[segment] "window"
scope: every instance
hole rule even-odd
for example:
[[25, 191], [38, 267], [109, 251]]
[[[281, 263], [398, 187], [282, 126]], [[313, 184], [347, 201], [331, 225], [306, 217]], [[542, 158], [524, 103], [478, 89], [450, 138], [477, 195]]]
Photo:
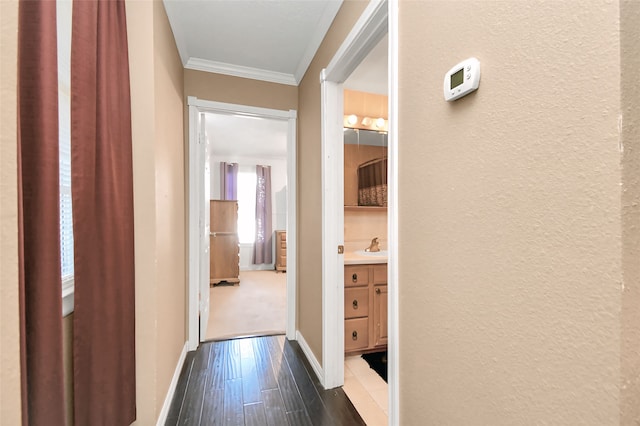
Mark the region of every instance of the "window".
[[255, 215], [256, 181], [256, 174], [253, 166], [243, 170], [244, 166], [240, 166], [238, 174], [237, 190], [238, 206], [238, 230], [239, 242], [242, 244], [253, 244], [255, 240]]
[[57, 30], [58, 72], [59, 134], [59, 174], [60, 196], [60, 233], [61, 255], [61, 268], [63, 307], [63, 317], [73, 311], [74, 273], [74, 261], [71, 180], [70, 117], [70, 61], [72, 0], [57, 0]]
[[61, 272], [63, 282], [73, 279], [74, 273], [72, 205], [71, 182], [70, 128], [70, 98], [67, 85], [65, 94], [63, 90], [59, 90], [59, 131], [60, 135], [59, 142], [60, 215]]

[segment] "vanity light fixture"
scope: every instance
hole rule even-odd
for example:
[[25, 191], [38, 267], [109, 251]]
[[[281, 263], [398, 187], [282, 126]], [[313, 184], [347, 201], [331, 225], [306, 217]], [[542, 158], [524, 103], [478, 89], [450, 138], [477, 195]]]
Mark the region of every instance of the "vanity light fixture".
[[370, 117], [363, 117], [361, 118], [355, 114], [348, 115], [343, 115], [343, 126], [346, 130], [348, 128], [355, 129], [363, 129], [372, 130], [380, 132], [386, 132], [388, 128], [388, 121], [383, 117], [374, 118]]

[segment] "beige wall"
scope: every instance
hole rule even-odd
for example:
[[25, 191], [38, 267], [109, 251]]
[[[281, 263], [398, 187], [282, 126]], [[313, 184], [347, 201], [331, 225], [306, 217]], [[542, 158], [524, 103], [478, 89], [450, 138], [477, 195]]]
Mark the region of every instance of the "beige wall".
[[158, 297], [155, 284], [157, 280], [156, 259], [156, 213], [155, 162], [149, 160], [155, 158], [155, 92], [154, 81], [153, 6], [151, 2], [127, 1], [127, 13], [132, 115], [135, 249], [136, 295], [136, 359], [137, 425], [154, 424], [158, 403], [156, 394], [157, 372], [157, 361], [156, 348], [158, 333], [156, 322], [158, 314], [157, 303]]
[[19, 344], [18, 277], [17, 201], [17, 130], [16, 126], [17, 78], [17, 47], [18, 1], [0, 1], [1, 42], [0, 47], [0, 67], [1, 71], [0, 88], [0, 158], [0, 328], [0, 424], [17, 425], [21, 423], [20, 370]]
[[186, 313], [187, 282], [186, 273], [186, 206], [183, 131], [182, 113], [184, 109], [184, 94], [183, 68], [163, 4], [158, 1], [154, 3], [154, 53], [156, 106], [155, 111], [156, 137], [156, 229], [158, 336], [156, 344], [156, 353], [158, 357], [158, 380], [156, 389], [159, 406], [163, 403], [179, 357], [187, 338]]
[[127, 1], [127, 8], [132, 108], [136, 277], [137, 425], [154, 424], [160, 411], [181, 352], [186, 340], [186, 302], [184, 201], [183, 128], [182, 116], [183, 104], [183, 85], [181, 65], [166, 16], [161, 1]]
[[[637, 346], [621, 346], [621, 319], [638, 319], [638, 157], [638, 121], [637, 70], [637, 17], [624, 45], [635, 52], [628, 64], [626, 86], [634, 86], [633, 118], [624, 115], [626, 133], [620, 139], [620, 30], [618, 2], [517, 2], [508, 1], [400, 2], [399, 182], [400, 234], [400, 394], [402, 423], [507, 425], [529, 423], [611, 425], [619, 423], [623, 412], [638, 398], [638, 323], [630, 324], [628, 336]], [[478, 56], [482, 65], [481, 85], [477, 92], [451, 104], [442, 100], [442, 76], [454, 63], [470, 56]], [[621, 182], [633, 189], [634, 195], [624, 196], [627, 212], [621, 210]], [[621, 155], [621, 142], [635, 145], [636, 152]], [[635, 371], [634, 391], [620, 389]], [[621, 288], [625, 297], [621, 313]]]
[[320, 108], [321, 96], [319, 79], [320, 71], [326, 67], [367, 5], [366, 1], [346, 1], [342, 6], [306, 73], [299, 87], [298, 142], [298, 187], [297, 191], [298, 219], [298, 328], [318, 360], [322, 364], [322, 307], [320, 302], [322, 298], [321, 205], [321, 117]]
[[388, 250], [387, 227], [387, 210], [378, 208], [371, 209], [355, 208], [345, 208], [344, 215], [344, 238], [345, 254], [359, 250], [363, 250], [369, 246], [374, 237], [378, 237], [381, 250]]
[[640, 424], [640, 204], [640, 85], [637, 80], [640, 66], [640, 2], [636, 1], [622, 0], [620, 14], [621, 24], [621, 42], [622, 94], [621, 98], [622, 124], [621, 143], [623, 147], [622, 162], [622, 250], [623, 284], [621, 318], [622, 323], [621, 338], [621, 385], [622, 389], [621, 400], [621, 424], [627, 425]]
[[[361, 118], [363, 117], [380, 118], [388, 119], [388, 96], [377, 94], [344, 89], [343, 92], [343, 103], [344, 115], [348, 115], [355, 114]], [[353, 128], [358, 128], [363, 123], [357, 123]]]
[[200, 71], [184, 69], [184, 91], [185, 97], [194, 96], [200, 99], [228, 103], [283, 110], [297, 109], [298, 103], [298, 87], [261, 81]]

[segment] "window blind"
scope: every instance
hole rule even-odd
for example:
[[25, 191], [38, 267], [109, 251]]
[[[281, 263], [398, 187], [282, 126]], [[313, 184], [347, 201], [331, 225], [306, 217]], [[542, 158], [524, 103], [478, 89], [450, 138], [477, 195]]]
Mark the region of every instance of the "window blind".
[[70, 141], [70, 101], [68, 93], [59, 91], [59, 103], [60, 107], [59, 112], [60, 118], [59, 131], [60, 135], [59, 144], [60, 213], [61, 272], [63, 282], [73, 277], [74, 272], [73, 245], [73, 229], [72, 206], [71, 181], [71, 164]]
[[71, 27], [72, 1], [57, 1], [58, 65], [59, 147], [59, 175], [60, 197], [60, 233], [61, 255], [61, 274], [63, 285], [63, 291], [72, 285], [74, 273], [73, 227], [71, 181], [70, 118], [70, 73]]

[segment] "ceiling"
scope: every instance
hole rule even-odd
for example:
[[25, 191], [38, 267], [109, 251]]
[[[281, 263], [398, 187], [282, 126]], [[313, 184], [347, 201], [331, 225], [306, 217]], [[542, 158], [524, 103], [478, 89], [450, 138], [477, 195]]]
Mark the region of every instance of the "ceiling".
[[244, 0], [164, 0], [164, 4], [182, 61], [185, 68], [207, 71], [292, 85], [299, 84], [341, 5], [343, 0], [270, 0], [266, 1]]
[[[298, 86], [342, 3], [341, 0], [163, 0], [184, 68]], [[237, 155], [279, 158], [286, 158], [286, 122], [222, 114], [206, 114], [207, 132], [216, 155]], [[372, 93], [387, 94], [387, 38], [385, 37], [370, 53], [344, 84], [345, 88]]]
[[243, 157], [266, 158], [274, 158], [285, 159], [287, 155], [287, 140], [288, 120], [269, 119], [249, 116], [212, 113], [206, 113], [205, 118], [205, 130], [213, 155], [230, 158]]
[[388, 95], [388, 35], [385, 35], [358, 66], [344, 83], [344, 88], [358, 91], [383, 95]]

